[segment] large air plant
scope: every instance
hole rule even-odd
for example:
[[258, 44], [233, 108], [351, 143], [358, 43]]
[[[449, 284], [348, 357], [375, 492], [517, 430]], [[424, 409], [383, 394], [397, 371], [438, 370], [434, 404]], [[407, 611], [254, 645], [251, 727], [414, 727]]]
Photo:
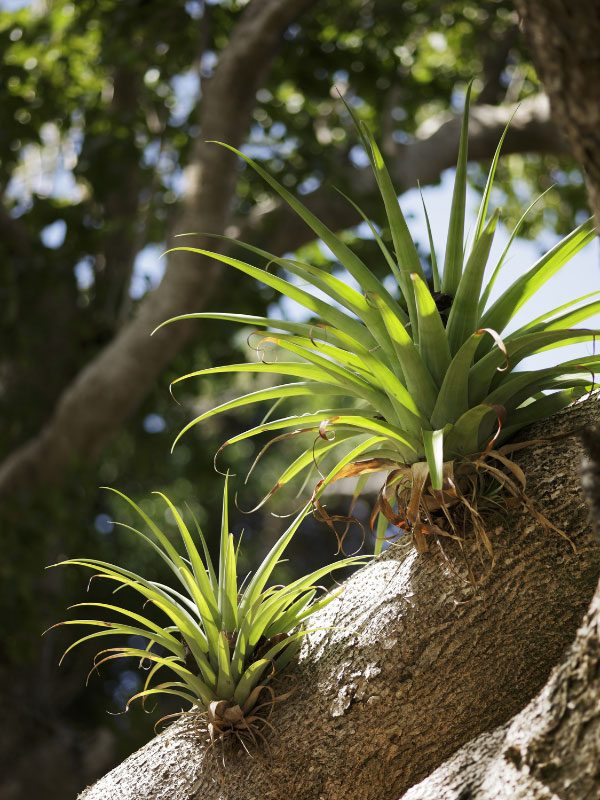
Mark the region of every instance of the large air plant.
[[[116, 591], [130, 587], [148, 605], [160, 612], [163, 622], [157, 623], [145, 612], [139, 613], [122, 606], [101, 602], [83, 602], [73, 607], [98, 608], [117, 617], [117, 622], [98, 619], [73, 619], [57, 624], [83, 626], [99, 629], [80, 638], [68, 647], [62, 658], [77, 646], [92, 639], [117, 636], [125, 643], [99, 651], [92, 672], [109, 660], [134, 657], [148, 670], [144, 688], [127, 701], [127, 709], [133, 700], [163, 694], [174, 695], [205, 715], [211, 740], [229, 734], [254, 740], [260, 733], [261, 722], [278, 696], [272, 688], [272, 680], [295, 655], [307, 630], [305, 626], [307, 618], [339, 596], [340, 590], [325, 594], [315, 602], [319, 580], [338, 569], [362, 562], [364, 557], [345, 558], [285, 585], [266, 586], [276, 565], [306, 513], [305, 508], [274, 545], [245, 588], [238, 586], [237, 549], [229, 532], [226, 481], [224, 493], [219, 562], [215, 570], [200, 526], [192, 535], [178, 509], [165, 496], [161, 495], [172, 514], [187, 554], [181, 555], [168, 537], [137, 504], [120, 492], [116, 492], [132, 506], [148, 528], [148, 534], [124, 524], [155, 551], [175, 576], [177, 588], [147, 579], [124, 568], [93, 559], [71, 559], [59, 563], [90, 568], [95, 575], [116, 584]], [[132, 637], [141, 637], [146, 646], [130, 643]], [[203, 560], [196, 543], [202, 544]]]
[[[263, 388], [212, 408], [189, 423], [177, 437], [204, 419], [254, 403], [306, 397], [306, 412], [264, 422], [226, 441], [224, 446], [270, 431], [279, 439], [302, 432], [313, 432], [305, 452], [286, 468], [274, 491], [332, 451], [339, 453], [336, 463], [314, 487], [314, 504], [324, 513], [318, 498], [327, 484], [342, 477], [357, 476], [359, 492], [369, 472], [384, 470], [388, 474], [375, 508], [380, 535], [389, 521], [414, 534], [419, 549], [427, 549], [427, 534], [442, 531], [432, 517], [438, 510], [453, 527], [448, 507], [460, 501], [478, 524], [476, 500], [484, 473], [533, 509], [523, 491], [522, 474], [499, 447], [524, 426], [551, 415], [591, 391], [600, 356], [568, 360], [545, 369], [516, 371], [522, 359], [545, 350], [593, 339], [599, 331], [571, 327], [599, 311], [598, 291], [547, 312], [507, 335], [503, 333], [514, 316], [559, 269], [595, 236], [592, 219], [586, 221], [533, 264], [492, 304], [487, 300], [528, 210], [524, 213], [487, 282], [483, 280], [500, 211], [488, 215], [488, 204], [502, 140], [495, 153], [469, 247], [464, 244], [469, 90], [467, 94], [443, 270], [439, 271], [428, 221], [434, 287], [431, 291], [380, 151], [366, 126], [358, 126], [385, 208], [393, 249], [389, 249], [376, 229], [357, 208], [369, 226], [393, 278], [394, 288], [389, 291], [363, 261], [283, 186], [243, 153], [239, 153], [312, 229], [361, 288], [357, 292], [333, 272], [289, 258], [280, 258], [250, 245], [238, 244], [266, 261], [262, 269], [232, 257], [190, 247], [174, 248], [208, 255], [252, 277], [304, 306], [312, 316], [307, 323], [229, 313], [198, 313], [175, 318], [224, 319], [268, 330], [262, 339], [279, 348], [279, 358], [199, 370], [176, 380], [218, 373], [273, 373], [293, 380], [270, 388]], [[319, 409], [319, 396], [340, 397], [339, 403]]]

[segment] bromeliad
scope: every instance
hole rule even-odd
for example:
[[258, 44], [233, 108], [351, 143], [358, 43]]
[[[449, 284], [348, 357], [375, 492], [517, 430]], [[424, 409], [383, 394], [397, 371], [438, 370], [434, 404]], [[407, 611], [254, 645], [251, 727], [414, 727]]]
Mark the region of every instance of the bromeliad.
[[[285, 470], [270, 495], [329, 452], [343, 454], [314, 488], [313, 501], [326, 520], [319, 498], [327, 485], [343, 477], [356, 476], [359, 494], [369, 473], [383, 469], [387, 474], [371, 519], [377, 518], [378, 550], [389, 522], [412, 532], [419, 550], [427, 549], [427, 535], [454, 524], [447, 508], [459, 502], [469, 513], [487, 548], [492, 549], [476, 509], [476, 498], [489, 488], [490, 476], [545, 524], [524, 493], [524, 476], [501, 447], [525, 425], [546, 418], [591, 391], [600, 356], [569, 360], [544, 369], [519, 371], [514, 368], [525, 358], [545, 350], [594, 339], [598, 331], [571, 327], [600, 311], [596, 291], [535, 318], [509, 334], [503, 333], [515, 315], [558, 270], [596, 235], [590, 218], [546, 253], [491, 304], [490, 293], [528, 211], [521, 218], [487, 281], [484, 276], [500, 211], [488, 215], [488, 205], [504, 132], [493, 159], [469, 248], [464, 243], [469, 91], [466, 100], [443, 270], [439, 270], [426, 211], [431, 251], [433, 290], [429, 285], [378, 146], [366, 126], [356, 123], [382, 198], [393, 245], [391, 251], [370, 221], [355, 207], [370, 228], [394, 282], [391, 291], [347, 245], [257, 163], [234, 149], [301, 217], [361, 288], [358, 292], [330, 271], [297, 260], [279, 257], [244, 243], [234, 242], [267, 262], [263, 269], [230, 256], [186, 246], [174, 248], [207, 255], [267, 285], [308, 309], [309, 322], [212, 312], [190, 314], [167, 321], [192, 318], [221, 319], [266, 329], [263, 339], [277, 346], [289, 359], [206, 368], [181, 377], [175, 383], [202, 375], [246, 372], [276, 374], [293, 380], [252, 392], [212, 408], [187, 424], [177, 438], [204, 419], [251, 404], [295, 398], [339, 397], [331, 407], [269, 420], [226, 441], [223, 447], [266, 432], [275, 432], [278, 438], [312, 432], [310, 446]], [[289, 280], [268, 270], [273, 263], [294, 277]]]
[[[159, 624], [148, 616], [117, 605], [100, 602], [78, 603], [75, 608], [98, 608], [117, 617], [117, 621], [108, 622], [101, 619], [71, 619], [53, 626], [80, 625], [100, 629], [77, 640], [67, 648], [62, 658], [80, 644], [93, 639], [116, 636], [127, 643], [101, 650], [96, 656], [91, 674], [102, 664], [115, 659], [136, 658], [148, 670], [143, 689], [128, 699], [127, 709], [134, 699], [163, 694], [176, 696], [204, 715], [211, 741], [232, 734], [241, 739], [255, 741], [265, 717], [265, 708], [269, 709], [277, 698], [271, 683], [295, 655], [307, 630], [304, 625], [310, 616], [339, 596], [341, 589], [316, 599], [319, 580], [340, 568], [364, 563], [364, 557], [344, 558], [285, 585], [267, 586], [276, 565], [309, 509], [305, 508], [273, 546], [245, 589], [238, 586], [237, 565], [238, 552], [229, 530], [226, 480], [224, 493], [219, 562], [215, 570], [202, 531], [194, 518], [196, 536], [191, 533], [178, 509], [163, 495], [159, 493], [172, 514], [187, 554], [181, 555], [167, 536], [134, 501], [116, 491], [138, 514], [148, 529], [148, 534], [124, 524], [155, 551], [175, 576], [177, 588], [150, 580], [126, 569], [94, 559], [70, 559], [59, 564], [82, 566], [116, 585], [118, 590], [128, 587], [159, 611], [164, 621]], [[132, 646], [130, 637], [141, 637], [146, 646]], [[158, 672], [164, 675], [162, 682], [154, 683]], [[203, 561], [196, 542], [202, 544]]]

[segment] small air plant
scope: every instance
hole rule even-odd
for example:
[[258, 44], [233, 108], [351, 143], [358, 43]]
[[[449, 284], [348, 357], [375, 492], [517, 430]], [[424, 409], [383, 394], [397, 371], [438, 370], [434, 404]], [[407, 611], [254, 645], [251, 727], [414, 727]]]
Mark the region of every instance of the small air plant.
[[[203, 715], [211, 742], [233, 735], [245, 745], [256, 743], [276, 701], [285, 697], [274, 692], [272, 681], [296, 654], [306, 632], [305, 623], [310, 616], [339, 596], [341, 589], [316, 599], [319, 579], [341, 568], [364, 563], [364, 557], [345, 558], [315, 571], [288, 584], [266, 587], [276, 565], [308, 510], [304, 509], [274, 545], [246, 587], [238, 587], [237, 565], [238, 551], [229, 532], [226, 479], [224, 492], [218, 572], [214, 569], [202, 531], [194, 517], [196, 532], [204, 554], [203, 561], [193, 536], [176, 507], [163, 495], [159, 493], [172, 513], [187, 554], [181, 556], [170, 540], [137, 504], [120, 492], [112, 490], [129, 503], [146, 524], [150, 535], [124, 524], [158, 553], [178, 580], [178, 588], [151, 581], [124, 568], [93, 559], [70, 559], [53, 566], [74, 565], [92, 569], [95, 575], [117, 584], [116, 591], [129, 587], [165, 616], [165, 624], [158, 624], [144, 615], [113, 604], [98, 602], [84, 602], [72, 607], [99, 608], [126, 619], [111, 622], [95, 619], [73, 619], [51, 626], [80, 625], [101, 629], [79, 639], [69, 646], [61, 658], [83, 642], [107, 636], [139, 637], [147, 642], [145, 647], [124, 644], [100, 650], [88, 677], [104, 663], [116, 659], [135, 657], [148, 672], [143, 689], [127, 700], [126, 711], [134, 700], [162, 694], [173, 695], [192, 705], [190, 709]], [[154, 683], [158, 672], [164, 677], [161, 683]]]
[[[433, 279], [431, 291], [379, 149], [366, 126], [356, 123], [382, 197], [393, 244], [393, 254], [366, 216], [355, 206], [371, 230], [396, 285], [391, 292], [349, 247], [296, 198], [250, 158], [235, 150], [294, 210], [333, 253], [338, 262], [360, 284], [358, 292], [330, 271], [289, 258], [280, 258], [250, 245], [234, 242], [267, 261], [265, 270], [226, 255], [188, 247], [173, 248], [209, 255], [271, 287], [305, 307], [313, 317], [308, 323], [229, 313], [197, 313], [175, 318], [223, 319], [268, 330], [263, 338], [291, 358], [200, 369], [174, 382], [208, 374], [250, 372], [291, 376], [294, 381], [252, 392], [207, 411], [189, 423], [177, 438], [202, 420], [255, 402], [338, 396], [339, 405], [267, 421], [228, 440], [223, 447], [266, 432], [276, 432], [276, 440], [312, 432], [310, 445], [283, 473], [269, 496], [327, 453], [338, 452], [337, 462], [314, 486], [313, 503], [323, 519], [331, 521], [318, 499], [327, 485], [344, 477], [357, 477], [356, 495], [361, 492], [369, 472], [387, 473], [372, 514], [372, 527], [377, 519], [377, 553], [389, 522], [412, 534], [419, 552], [428, 549], [428, 536], [458, 535], [451, 507], [459, 504], [473, 523], [478, 537], [492, 557], [492, 548], [477, 508], [482, 494], [498, 494], [499, 485], [515, 502], [524, 503], [542, 524], [552, 527], [526, 497], [524, 477], [504, 444], [524, 426], [552, 415], [592, 390], [600, 356], [595, 355], [536, 370], [515, 371], [522, 359], [545, 350], [593, 339], [600, 331], [571, 327], [600, 311], [596, 291], [535, 318], [507, 336], [503, 331], [522, 306], [596, 234], [590, 218], [546, 253], [490, 305], [489, 295], [529, 209], [520, 220], [486, 284], [484, 275], [500, 211], [488, 215], [488, 203], [505, 130], [494, 156], [469, 247], [464, 242], [469, 96], [469, 87], [465, 107], [444, 265], [440, 275], [428, 220]], [[302, 282], [306, 289], [268, 269], [275, 264]]]

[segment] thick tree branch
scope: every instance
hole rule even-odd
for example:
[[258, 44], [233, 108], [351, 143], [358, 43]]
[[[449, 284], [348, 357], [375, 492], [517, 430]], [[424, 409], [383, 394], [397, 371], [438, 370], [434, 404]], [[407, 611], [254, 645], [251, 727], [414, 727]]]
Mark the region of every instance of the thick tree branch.
[[[150, 339], [148, 334], [161, 322], [175, 315], [203, 309], [222, 271], [215, 262], [182, 253], [170, 258], [162, 285], [142, 302], [136, 316], [85, 369], [60, 399], [51, 419], [39, 435], [8, 457], [0, 467], [0, 493], [60, 478], [69, 462], [93, 458], [122, 421], [137, 407], [163, 368], [184, 345], [195, 328], [191, 325], [178, 325]], [[208, 232], [221, 232], [225, 229], [236, 180], [235, 157], [228, 151], [205, 142], [214, 139], [238, 145], [247, 129], [255, 95], [285, 26], [310, 0], [291, 2], [271, 0], [249, 6], [221, 57], [213, 78], [206, 82], [202, 110], [202, 137], [197, 142], [189, 171], [191, 181], [178, 230], [185, 231], [202, 229]], [[420, 132], [415, 142], [400, 149], [392, 167], [399, 193], [421, 181], [422, 185], [438, 181], [441, 172], [455, 163], [461, 120], [451, 118]], [[541, 96], [523, 103], [507, 137], [505, 152], [562, 152], [563, 144], [549, 120], [546, 100]], [[302, 221], [287, 210], [277, 208], [265, 214], [259, 210], [249, 218], [248, 227], [240, 238], [261, 243], [276, 254], [292, 250], [311, 239], [312, 234]], [[470, 151], [472, 159], [490, 158], [514, 107], [480, 106], [472, 112]], [[328, 186], [310, 196], [308, 205], [333, 229], [341, 229], [360, 222], [354, 210]], [[356, 197], [369, 212], [368, 197], [375, 198], [375, 186], [369, 170], [357, 170], [352, 181]], [[215, 240], [197, 238], [194, 245], [214, 250]]]
[[403, 795], [402, 800], [531, 800], [571, 800], [594, 799], [600, 797], [600, 779], [597, 772], [600, 759], [600, 586], [598, 586], [588, 612], [575, 640], [562, 663], [554, 672], [541, 693], [520, 713], [509, 722], [490, 733], [485, 733], [466, 745], [428, 777]]
[[[225, 784], [198, 739], [186, 737], [190, 721], [178, 721], [82, 795], [81, 800], [152, 800], [163, 796], [175, 800], [248, 800], [286, 795], [297, 800], [393, 800], [469, 739], [511, 717], [541, 687], [575, 631], [597, 582], [600, 556], [588, 526], [576, 469], [580, 444], [575, 436], [560, 444], [539, 444], [524, 451], [519, 461], [527, 475], [531, 493], [539, 507], [577, 542], [577, 555], [559, 535], [545, 533], [522, 511], [487, 523], [501, 525], [493, 537], [497, 563], [478, 598], [456, 605], [469, 596], [437, 551], [418, 558], [409, 543], [399, 543], [347, 581], [345, 594], [310, 623], [336, 628], [312, 635], [295, 670], [296, 690], [290, 699], [278, 706], [272, 720], [276, 730], [268, 739], [273, 752], [267, 762], [238, 752], [225, 757]], [[594, 401], [573, 407], [533, 433], [541, 435], [581, 426], [598, 416], [598, 404]]]

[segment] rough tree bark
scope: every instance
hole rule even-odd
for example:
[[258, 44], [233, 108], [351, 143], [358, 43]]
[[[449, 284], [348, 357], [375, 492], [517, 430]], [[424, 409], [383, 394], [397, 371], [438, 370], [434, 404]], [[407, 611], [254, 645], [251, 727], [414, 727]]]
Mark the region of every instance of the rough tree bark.
[[[576, 639], [540, 694], [508, 723], [469, 742], [427, 778], [404, 794], [402, 800], [521, 800], [552, 800], [557, 796], [564, 800], [600, 798], [600, 583]], [[600, 542], [600, 427], [596, 425], [584, 432], [585, 455], [582, 466], [582, 484], [596, 541]]]
[[563, 662], [554, 672], [541, 693], [507, 724], [480, 736], [465, 746], [427, 778], [404, 794], [401, 800], [524, 800], [593, 800], [600, 795], [600, 592], [599, 587], [576, 637]]
[[[143, 800], [250, 799], [280, 796], [283, 790], [296, 800], [383, 800], [396, 798], [470, 738], [509, 718], [539, 689], [575, 632], [595, 587], [600, 565], [600, 553], [591, 535], [577, 475], [579, 440], [574, 437], [559, 443], [539, 443], [523, 452], [518, 461], [528, 476], [531, 495], [556, 524], [563, 526], [577, 544], [577, 553], [557, 534], [546, 534], [522, 511], [490, 520], [497, 563], [478, 597], [464, 604], [470, 593], [447, 568], [437, 550], [419, 558], [408, 542], [399, 543], [349, 579], [344, 596], [321, 614], [314, 624], [340, 626], [332, 631], [312, 634], [294, 671], [297, 679], [295, 694], [278, 708], [273, 720], [278, 733], [269, 736], [273, 756], [265, 762], [242, 753], [226, 756], [226, 783], [209, 757], [203, 767], [204, 747], [189, 732], [189, 719], [177, 722], [80, 796], [82, 800]], [[598, 403], [593, 401], [572, 408], [530, 433], [539, 435], [577, 428], [598, 417]]]
[[[160, 373], [198, 328], [191, 323], [176, 325], [150, 338], [150, 332], [159, 324], [174, 315], [203, 310], [222, 272], [219, 263], [181, 252], [170, 258], [160, 287], [141, 302], [137, 314], [63, 392], [48, 422], [39, 434], [9, 455], [0, 466], [0, 496], [62, 479], [71, 463], [93, 460], [116, 429], [139, 406]], [[221, 140], [239, 146], [247, 129], [257, 88], [261, 85], [283, 31], [291, 21], [311, 0], [251, 2], [221, 56], [213, 78], [205, 85], [201, 111], [202, 140], [197, 143], [188, 172], [189, 186], [178, 227], [179, 231], [223, 232], [228, 226], [236, 176], [235, 159], [227, 150], [206, 144], [205, 140]], [[399, 149], [393, 167], [398, 192], [437, 181], [442, 171], [455, 164], [461, 120], [445, 118], [436, 125], [429, 125], [413, 143]], [[298, 217], [276, 205], [258, 209], [245, 224], [241, 237], [280, 255], [315, 237]], [[508, 134], [503, 152], [564, 152], [564, 143], [550, 119], [545, 96], [523, 102]], [[470, 134], [470, 154], [475, 160], [492, 156], [501, 134], [516, 107], [479, 106], [473, 110]], [[310, 197], [309, 205], [332, 229], [340, 230], [360, 221], [353, 209], [335, 193], [330, 185]], [[369, 211], [369, 199], [377, 193], [370, 169], [357, 170], [353, 182], [358, 202]], [[199, 248], [216, 249], [215, 241], [200, 237], [194, 241]], [[265, 242], [263, 230], [271, 231]]]
[[597, 220], [600, 220], [600, 90], [600, 8], [597, 0], [515, 0], [514, 4], [521, 18], [526, 39], [539, 76], [550, 99], [553, 119], [564, 134], [572, 152], [583, 168], [586, 175], [591, 208]]

